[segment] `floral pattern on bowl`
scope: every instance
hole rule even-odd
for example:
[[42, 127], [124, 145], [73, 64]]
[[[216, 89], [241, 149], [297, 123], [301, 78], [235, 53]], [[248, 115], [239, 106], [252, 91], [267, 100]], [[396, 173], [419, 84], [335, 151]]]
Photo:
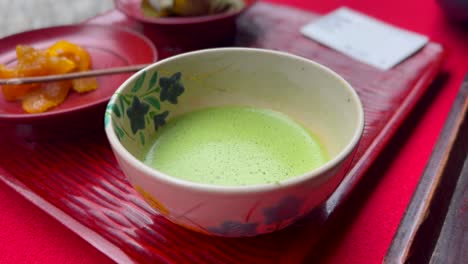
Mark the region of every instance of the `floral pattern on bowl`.
[[109, 124], [110, 118], [113, 118], [114, 129], [119, 140], [121, 141], [125, 138], [136, 141], [135, 137], [138, 137], [139, 143], [144, 147], [148, 140], [148, 134], [154, 131], [148, 131], [147, 127], [152, 126], [156, 131], [165, 124], [170, 112], [161, 108], [163, 103], [178, 104], [178, 97], [184, 93], [185, 89], [181, 81], [182, 73], [177, 72], [168, 77], [160, 76], [156, 70], [148, 79], [147, 72], [143, 71], [141, 75], [133, 84], [133, 86], [128, 93], [114, 93], [115, 103], [108, 104], [105, 116], [105, 127]]
[[302, 199], [294, 196], [286, 196], [273, 205], [263, 209], [264, 223], [252, 222], [242, 222], [230, 220], [226, 220], [216, 227], [207, 228], [209, 231], [215, 235], [226, 236], [235, 236], [239, 237], [248, 236], [254, 236], [260, 233], [262, 233], [257, 230], [259, 226], [264, 226], [271, 227], [272, 231], [279, 230], [285, 225], [295, 220], [298, 216], [302, 214], [301, 208], [304, 202]]
[[[269, 207], [263, 208], [264, 221], [263, 223], [247, 221], [243, 222], [235, 220], [225, 220], [218, 226], [206, 229], [202, 228], [200, 224], [195, 223], [182, 215], [179, 216], [171, 214], [165, 206], [140, 186], [135, 186], [136, 190], [149, 205], [165, 216], [171, 219], [175, 223], [181, 226], [197, 232], [211, 235], [224, 236], [234, 236], [238, 237], [253, 236], [259, 234], [258, 228], [261, 226], [271, 227], [272, 231], [279, 230], [284, 226], [295, 220], [298, 216], [302, 214], [301, 208], [304, 202], [302, 199], [294, 196], [287, 196], [281, 199], [275, 204]], [[189, 224], [184, 224], [184, 222], [189, 222]]]
[[255, 236], [257, 233], [257, 228], [259, 224], [257, 223], [244, 223], [236, 221], [235, 221], [228, 220], [223, 222], [220, 226], [216, 227], [209, 228], [210, 232], [216, 235], [222, 236], [226, 236], [228, 235], [233, 236], [233, 235], [241, 237], [244, 236]]

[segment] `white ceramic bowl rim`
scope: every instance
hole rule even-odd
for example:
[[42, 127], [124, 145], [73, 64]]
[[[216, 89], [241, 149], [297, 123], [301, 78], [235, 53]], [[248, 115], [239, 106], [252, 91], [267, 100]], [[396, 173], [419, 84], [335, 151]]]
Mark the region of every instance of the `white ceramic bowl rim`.
[[[265, 192], [280, 189], [299, 184], [310, 179], [318, 176], [331, 168], [351, 154], [351, 153], [359, 142], [364, 128], [364, 112], [363, 107], [358, 95], [349, 83], [336, 73], [330, 69], [322, 65], [311, 60], [284, 52], [264, 49], [252, 48], [213, 48], [202, 50], [189, 52], [178, 55], [156, 62], [137, 72], [124, 82], [115, 92], [120, 93], [125, 87], [136, 79], [143, 71], [147, 71], [173, 60], [177, 60], [184, 57], [205, 53], [238, 51], [269, 54], [286, 57], [310, 63], [331, 75], [343, 83], [346, 88], [351, 92], [351, 99], [358, 107], [357, 127], [352, 138], [345, 148], [335, 157], [316, 169], [298, 176], [290, 178], [279, 183], [273, 183], [239, 186], [226, 186], [193, 182], [174, 177], [161, 172], [147, 165], [132, 155], [119, 141], [114, 131], [112, 118], [110, 118], [109, 124], [104, 128], [112, 148], [120, 154], [123, 159], [132, 164], [141, 172], [163, 181], [167, 183], [194, 190], [212, 193], [248, 193]], [[112, 97], [108, 104], [114, 103], [115, 97]]]

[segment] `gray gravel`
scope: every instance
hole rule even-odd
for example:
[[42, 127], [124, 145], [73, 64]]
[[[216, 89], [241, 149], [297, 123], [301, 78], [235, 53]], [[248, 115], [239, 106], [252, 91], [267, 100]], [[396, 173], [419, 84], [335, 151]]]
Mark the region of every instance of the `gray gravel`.
[[59, 25], [73, 24], [87, 19], [108, 10], [113, 9], [114, 5], [112, 0], [0, 0], [0, 38], [13, 34], [27, 30]]

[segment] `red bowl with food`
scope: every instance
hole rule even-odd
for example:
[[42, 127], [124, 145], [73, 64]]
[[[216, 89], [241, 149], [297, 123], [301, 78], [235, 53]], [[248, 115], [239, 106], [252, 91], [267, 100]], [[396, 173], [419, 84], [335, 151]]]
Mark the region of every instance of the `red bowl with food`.
[[[99, 130], [102, 126], [102, 116], [105, 110], [105, 105], [115, 91], [132, 73], [97, 77], [97, 90], [81, 94], [70, 92], [62, 103], [44, 112], [36, 113], [28, 113], [23, 109], [21, 100], [9, 100], [2, 89], [0, 93], [0, 127], [3, 136], [9, 134], [18, 137], [37, 140], [81, 135], [86, 132]], [[83, 47], [88, 51], [92, 61], [92, 69], [100, 69], [150, 63], [157, 61], [157, 51], [152, 42], [144, 36], [133, 31], [105, 26], [93, 25], [71, 25], [46, 28], [29, 31], [5, 37], [0, 40], [2, 44], [0, 48], [0, 64], [12, 67], [16, 64], [17, 59], [16, 46], [21, 45], [29, 46], [39, 50], [43, 50], [60, 41], [65, 40]]]
[[117, 9], [131, 18], [141, 23], [145, 35], [155, 39], [161, 38], [168, 39], [167, 42], [173, 44], [173, 46], [189, 46], [191, 50], [196, 49], [228, 45], [233, 42], [232, 41], [236, 31], [236, 19], [240, 15], [254, 4], [257, 0], [195, 0], [189, 1], [183, 0], [167, 1], [170, 2], [180, 2], [189, 3], [193, 6], [200, 2], [231, 2], [239, 4], [232, 8], [227, 8], [223, 9], [219, 12], [204, 13], [199, 10], [189, 15], [184, 15], [184, 13], [189, 14], [189, 11], [181, 11], [164, 15], [155, 16], [155, 9], [149, 2], [168, 2], [163, 0], [114, 0]]
[[[225, 20], [231, 20], [239, 15], [256, 2], [256, 0], [199, 0], [189, 1], [183, 0], [178, 2], [188, 3], [179, 8], [165, 7], [161, 7], [161, 13], [156, 10], [156, 4], [151, 4], [158, 2], [177, 2], [177, 0], [173, 1], [139, 0], [114, 0], [116, 8], [128, 16], [138, 21], [155, 25], [156, 26], [185, 26], [207, 24], [213, 25]], [[224, 4], [224, 7], [217, 8], [215, 7], [210, 9], [208, 2]], [[163, 11], [166, 10], [175, 10], [176, 11]]]

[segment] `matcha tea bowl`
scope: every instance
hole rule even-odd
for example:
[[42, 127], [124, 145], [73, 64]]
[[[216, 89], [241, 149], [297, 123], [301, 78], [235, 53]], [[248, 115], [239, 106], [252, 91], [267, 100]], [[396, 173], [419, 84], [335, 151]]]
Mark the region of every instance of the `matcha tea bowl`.
[[105, 116], [105, 130], [111, 146], [121, 168], [130, 182], [143, 199], [162, 215], [176, 224], [205, 234], [232, 237], [254, 236], [279, 230], [291, 224], [324, 202], [333, 192], [342, 180], [363, 132], [364, 120], [363, 108], [355, 91], [348, 83], [331, 70], [312, 61], [282, 52], [245, 48], [218, 48], [186, 53], [160, 61], [136, 73], [119, 87], [109, 102]]

